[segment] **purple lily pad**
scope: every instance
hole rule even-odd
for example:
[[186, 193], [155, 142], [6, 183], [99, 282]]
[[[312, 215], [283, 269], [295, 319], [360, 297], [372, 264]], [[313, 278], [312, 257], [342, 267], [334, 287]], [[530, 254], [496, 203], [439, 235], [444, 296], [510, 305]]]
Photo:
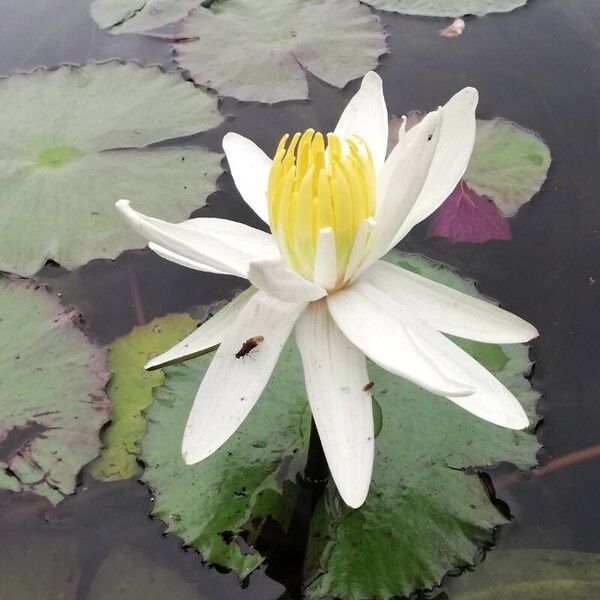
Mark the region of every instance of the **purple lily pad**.
[[449, 239], [453, 242], [466, 242], [479, 243], [491, 240], [511, 240], [510, 228], [507, 219], [489, 196], [478, 194], [462, 180], [445, 201], [431, 216], [428, 221], [427, 237], [444, 237]]

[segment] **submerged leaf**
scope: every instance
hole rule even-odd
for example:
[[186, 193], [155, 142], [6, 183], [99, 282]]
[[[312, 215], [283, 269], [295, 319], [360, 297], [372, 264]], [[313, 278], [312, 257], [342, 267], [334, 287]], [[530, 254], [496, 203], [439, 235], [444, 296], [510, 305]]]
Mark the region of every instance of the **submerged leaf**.
[[105, 352], [92, 345], [74, 325], [78, 315], [61, 307], [57, 299], [31, 283], [0, 279], [0, 338], [3, 342], [0, 352], [0, 469], [4, 470], [0, 479], [0, 486], [15, 491], [29, 491], [46, 497], [55, 504], [74, 491], [76, 476], [82, 467], [99, 453], [98, 431], [109, 418], [110, 404], [104, 393], [104, 386], [108, 378]]
[[506, 217], [514, 216], [522, 205], [529, 201], [540, 189], [546, 178], [551, 161], [550, 151], [546, 144], [536, 135], [511, 122], [498, 118], [490, 120], [478, 120], [476, 136], [472, 157], [464, 177], [469, 186], [480, 195], [489, 196]]
[[109, 32], [115, 34], [122, 33], [137, 33], [148, 32], [169, 24], [175, 23], [185, 17], [194, 7], [199, 5], [201, 0], [93, 0], [90, 9], [91, 16], [95, 20], [99, 27], [104, 29], [111, 28]]
[[272, 103], [292, 99], [304, 99], [308, 97], [308, 89], [304, 69], [330, 84], [341, 87], [377, 66], [378, 57], [386, 52], [385, 38], [378, 20], [368, 9], [358, 3], [345, 0], [222, 0], [208, 8], [197, 8], [185, 19], [178, 36], [187, 40], [174, 45], [178, 65], [189, 72], [196, 82], [217, 90], [222, 94], [244, 100]]
[[197, 322], [186, 314], [172, 314], [135, 328], [128, 334], [119, 338], [112, 343], [108, 351], [109, 367], [113, 374], [107, 392], [113, 406], [110, 425], [103, 434], [103, 448], [100, 455], [90, 466], [90, 472], [97, 479], [107, 481], [130, 478], [138, 475], [141, 470], [136, 460], [140, 452], [139, 443], [146, 431], [146, 419], [143, 412], [152, 402], [152, 388], [163, 383], [164, 377], [162, 370], [145, 371], [144, 366], [151, 357], [163, 352], [181, 340], [195, 329]]
[[[376, 402], [377, 435], [374, 480], [366, 504], [357, 510], [346, 509], [331, 485], [327, 503], [320, 503], [312, 523], [306, 567], [309, 597], [382, 598], [409, 593], [415, 589], [435, 584], [450, 568], [471, 563], [478, 548], [491, 541], [494, 527], [506, 522], [476, 475], [465, 473], [466, 468], [506, 460], [525, 468], [534, 464], [538, 445], [533, 433], [508, 431], [477, 419], [444, 398], [437, 397], [370, 364], [369, 370]], [[261, 399], [235, 434], [211, 457], [190, 467], [181, 460], [181, 441], [187, 417], [200, 382], [212, 358], [211, 353], [179, 366], [165, 368], [166, 383], [155, 390], [156, 402], [148, 409], [149, 431], [142, 445], [142, 457], [146, 467], [144, 478], [155, 495], [154, 514], [168, 523], [168, 531], [182, 537], [186, 543], [201, 551], [204, 559], [235, 569], [243, 578], [264, 559], [251, 545], [261, 532], [267, 514], [286, 527], [292, 510], [290, 488], [297, 472], [303, 467], [309, 435], [310, 414], [305, 395], [302, 366], [293, 342], [288, 343]], [[494, 373], [519, 397], [534, 424], [534, 406], [537, 396], [523, 376], [531, 369], [526, 347], [493, 345], [455, 340]], [[392, 253], [389, 260], [472, 295], [478, 295], [475, 286], [444, 266], [423, 259]]]
[[459, 577], [449, 579], [444, 587], [451, 595], [451, 600], [543, 600], [589, 600], [600, 597], [600, 555], [596, 554], [563, 550], [525, 549], [491, 552], [482, 564], [478, 566], [474, 573], [466, 573]]
[[528, 0], [363, 0], [377, 9], [411, 15], [435, 17], [458, 17], [469, 15], [483, 16], [490, 13], [508, 12], [525, 5]]
[[221, 121], [215, 99], [175, 74], [165, 74], [156, 68], [142, 68], [133, 63], [123, 64], [114, 62], [77, 67], [64, 66], [55, 71], [38, 70], [30, 74], [13, 76], [0, 80], [0, 129], [4, 132], [0, 144], [0, 206], [3, 210], [5, 226], [0, 241], [0, 270], [27, 275], [35, 273], [50, 258], [67, 268], [74, 268], [93, 258], [113, 258], [126, 249], [144, 246], [143, 240], [123, 220], [114, 208], [114, 202], [123, 196], [136, 201], [136, 206], [145, 213], [172, 220], [183, 219], [203, 204], [207, 195], [214, 190], [220, 170], [220, 155], [199, 148], [177, 147], [145, 148], [148, 144], [191, 134], [214, 127]]
[[500, 240], [511, 240], [510, 228], [506, 218], [489, 197], [479, 195], [469, 188], [465, 182], [461, 181], [452, 193], [438, 209], [428, 219], [427, 237], [445, 237], [454, 242], [468, 242], [479, 243], [495, 239]]

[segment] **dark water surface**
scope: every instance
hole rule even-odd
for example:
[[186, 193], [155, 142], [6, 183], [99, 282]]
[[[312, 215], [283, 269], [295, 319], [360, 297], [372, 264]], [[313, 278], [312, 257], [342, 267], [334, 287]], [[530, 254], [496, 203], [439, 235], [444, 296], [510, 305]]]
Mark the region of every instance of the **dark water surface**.
[[[513, 241], [471, 245], [425, 239], [424, 227], [417, 227], [400, 247], [456, 266], [462, 275], [475, 279], [481, 291], [538, 326], [542, 337], [533, 345], [534, 385], [544, 393], [538, 410], [544, 420], [538, 432], [543, 445], [540, 463], [553, 465], [540, 475], [519, 476], [506, 466], [491, 473], [499, 498], [508, 504], [515, 520], [499, 534], [498, 548], [545, 548], [600, 552], [600, 458], [573, 461], [568, 454], [600, 444], [600, 4], [596, 0], [531, 0], [526, 8], [507, 14], [468, 19], [464, 35], [451, 41], [437, 35], [447, 20], [414, 18], [380, 13], [389, 34], [390, 54], [383, 59], [381, 68], [390, 114], [434, 107], [468, 84], [481, 90], [479, 117], [503, 116], [539, 133], [549, 145], [554, 159], [543, 191], [510, 222]], [[30, 598], [89, 598], [93, 580], [119, 552], [149, 558], [158, 570], [169, 568], [196, 590], [189, 598], [271, 600], [286, 594], [283, 586], [258, 571], [242, 589], [234, 574], [222, 574], [201, 564], [197, 553], [184, 551], [178, 538], [160, 535], [165, 525], [148, 517], [151, 507], [150, 491], [135, 481], [101, 485], [83, 474], [78, 492], [54, 510], [41, 498], [0, 492], [0, 562], [3, 576], [12, 569], [14, 578], [39, 577], [40, 583]], [[49, 264], [37, 278], [83, 312], [87, 334], [104, 344], [129, 331], [142, 313], [146, 321], [169, 312], [180, 312], [231, 296], [245, 285], [241, 280], [189, 271], [142, 250], [124, 253], [115, 261], [95, 261], [71, 273]], [[0, 0], [0, 75], [33, 68], [117, 57], [172, 68], [168, 43], [137, 35], [110, 36], [99, 30], [88, 15], [88, 0]], [[312, 127], [330, 131], [358, 81], [341, 92], [309, 76], [311, 102], [287, 102], [273, 107], [222, 99], [221, 112], [232, 117], [217, 129], [193, 137], [191, 141], [218, 151], [225, 131], [240, 131], [271, 152], [282, 133]], [[257, 217], [242, 203], [227, 173], [219, 181], [219, 190], [196, 215], [227, 217], [260, 227]], [[132, 579], [118, 598], [169, 598], [170, 594], [143, 585], [144, 571], [131, 570], [122, 575]], [[39, 558], [52, 552], [57, 567], [41, 574]], [[17, 597], [5, 594], [0, 580], [0, 599]], [[551, 461], [567, 455], [564, 464]]]

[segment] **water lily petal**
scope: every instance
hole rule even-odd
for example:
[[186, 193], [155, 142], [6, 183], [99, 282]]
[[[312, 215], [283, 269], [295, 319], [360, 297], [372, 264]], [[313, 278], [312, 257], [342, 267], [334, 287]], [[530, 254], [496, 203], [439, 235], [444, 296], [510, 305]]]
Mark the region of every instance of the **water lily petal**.
[[215, 268], [200, 262], [192, 260], [174, 252], [173, 252], [154, 242], [149, 242], [148, 246], [151, 250], [162, 258], [191, 269], [210, 273], [227, 275], [236, 274], [230, 272]]
[[[285, 343], [298, 317], [304, 308], [304, 304], [284, 303], [260, 291], [252, 296], [229, 327], [206, 373], [198, 391], [185, 430], [182, 446], [183, 460], [188, 464], [193, 464], [209, 456], [228, 440], [252, 409], [265, 387]], [[235, 356], [247, 339], [262, 335], [262, 341], [246, 356], [239, 358]]]
[[337, 264], [335, 238], [333, 228], [327, 227], [320, 230], [317, 244], [314, 269], [314, 281], [324, 289], [330, 289], [335, 286], [337, 278]]
[[378, 261], [363, 273], [362, 278], [412, 311], [425, 323], [436, 330], [452, 335], [488, 343], [515, 343], [526, 342], [538, 336], [537, 329], [521, 318], [493, 304], [466, 294], [384, 261]]
[[251, 283], [268, 294], [284, 302], [306, 302], [318, 300], [326, 295], [327, 291], [319, 285], [305, 279], [295, 271], [289, 268], [282, 259], [272, 259], [268, 258], [253, 261], [249, 264], [248, 277]]
[[250, 287], [239, 295], [201, 325], [183, 340], [165, 352], [149, 360], [145, 366], [145, 370], [152, 370], [188, 360], [207, 352], [221, 343], [230, 326], [239, 313], [257, 291], [255, 287]]
[[378, 198], [373, 246], [365, 266], [375, 261], [388, 251], [391, 242], [401, 226], [414, 207], [426, 182], [443, 127], [443, 114], [439, 110], [425, 116], [420, 128], [403, 149], [403, 144], [398, 144], [387, 159], [377, 183], [377, 192]]
[[[434, 212], [452, 192], [462, 177], [468, 165], [474, 144], [476, 127], [475, 111], [478, 103], [478, 91], [474, 88], [468, 87], [457, 93], [440, 109], [443, 114], [443, 122], [438, 146], [425, 183], [417, 200], [389, 247], [393, 247], [417, 224]], [[407, 133], [407, 141], [418, 135], [418, 129], [423, 126], [423, 121]]]
[[269, 223], [268, 205], [266, 196], [272, 160], [252, 141], [236, 133], [230, 132], [224, 136], [222, 145], [226, 155], [232, 177], [239, 192], [244, 200], [265, 223]]
[[388, 136], [388, 115], [383, 90], [383, 85], [380, 76], [374, 72], [368, 72], [363, 79], [360, 88], [350, 101], [343, 112], [335, 129], [334, 133], [341, 137], [348, 137], [354, 135], [361, 137], [367, 144], [371, 152], [376, 174], [380, 171], [384, 163], [387, 148]]
[[415, 342], [413, 335], [425, 326], [418, 322], [412, 323], [399, 317], [402, 307], [375, 287], [359, 279], [354, 284], [328, 296], [327, 303], [333, 318], [346, 337], [376, 363], [387, 370], [417, 384], [427, 390], [440, 395], [455, 396], [465, 396], [473, 393], [474, 389], [471, 384], [438, 368], [434, 356], [422, 350]]
[[207, 218], [189, 220], [179, 224], [170, 223], [144, 215], [134, 210], [128, 200], [121, 200], [115, 205], [134, 228], [144, 237], [171, 252], [199, 264], [205, 264], [214, 269], [247, 278], [248, 267], [252, 260], [267, 256], [274, 256], [278, 253], [273, 237], [266, 233], [242, 224], [223, 219]]
[[415, 338], [417, 345], [426, 353], [435, 353], [437, 366], [447, 374], [471, 382], [476, 392], [468, 397], [453, 397], [447, 396], [449, 400], [471, 413], [482, 419], [506, 428], [518, 430], [526, 428], [529, 423], [528, 418], [520, 403], [506, 387], [474, 358], [442, 334], [432, 329], [425, 327], [420, 329]]
[[374, 436], [371, 394], [363, 389], [369, 380], [364, 356], [343, 334], [330, 316], [325, 301], [310, 304], [298, 320], [295, 330], [297, 343], [302, 357], [308, 399], [333, 479], [344, 502], [355, 509], [361, 506], [366, 498], [371, 480], [374, 452]]

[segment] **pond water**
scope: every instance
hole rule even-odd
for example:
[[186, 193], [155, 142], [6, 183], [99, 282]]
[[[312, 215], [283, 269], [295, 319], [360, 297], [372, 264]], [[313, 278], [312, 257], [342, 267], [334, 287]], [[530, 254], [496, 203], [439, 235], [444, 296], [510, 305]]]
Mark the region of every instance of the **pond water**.
[[[499, 501], [507, 505], [514, 520], [499, 532], [495, 552], [510, 549], [558, 549], [600, 553], [600, 451], [600, 369], [600, 318], [600, 4], [595, 0], [530, 0], [527, 7], [512, 13], [467, 19], [465, 34], [453, 40], [437, 35], [447, 21], [379, 13], [387, 29], [390, 50], [378, 71], [385, 82], [388, 107], [395, 114], [429, 107], [469, 84], [480, 89], [479, 118], [502, 116], [538, 133], [551, 148], [553, 162], [544, 189], [511, 220], [512, 241], [454, 245], [445, 240], [427, 238], [423, 224], [412, 231], [401, 247], [457, 267], [460, 274], [476, 281], [480, 291], [537, 326], [542, 335], [532, 346], [533, 385], [544, 394], [538, 408], [543, 421], [537, 433], [544, 447], [539, 456], [543, 468], [526, 476], [505, 465], [489, 472]], [[298, 560], [293, 548], [283, 548], [271, 567], [255, 572], [243, 588], [235, 575], [202, 565], [196, 552], [184, 550], [178, 537], [162, 534], [164, 524], [149, 517], [152, 499], [148, 489], [134, 480], [100, 484], [83, 472], [76, 494], [54, 508], [39, 497], [0, 492], [0, 570], [13, 586], [24, 577], [31, 579], [31, 594], [21, 598], [168, 598], [170, 588], [155, 587], [165, 571], [190, 584], [195, 598], [264, 600], [296, 597]], [[83, 313], [85, 331], [103, 345], [156, 316], [203, 307], [234, 294], [246, 285], [242, 280], [185, 270], [146, 251], [131, 251], [114, 261], [98, 260], [72, 272], [49, 264], [35, 277]], [[87, 0], [0, 0], [0, 74], [115, 57], [173, 70], [169, 43], [138, 35], [110, 35], [98, 29], [89, 16]], [[282, 133], [313, 127], [326, 131], [333, 129], [337, 116], [357, 86], [357, 81], [340, 91], [308, 75], [311, 101], [266, 106], [223, 98], [219, 109], [230, 117], [219, 127], [185, 141], [218, 151], [223, 134], [231, 129], [249, 137], [266, 149], [272, 150]], [[218, 180], [219, 190], [195, 216], [221, 216], [262, 228], [256, 216], [243, 204], [227, 173]], [[123, 583], [111, 593], [98, 589], [97, 574], [106, 569]], [[116, 551], [126, 557], [114, 564], [106, 562]], [[445, 581], [448, 598], [460, 598]], [[40, 567], [50, 554], [54, 567]], [[533, 600], [539, 596], [525, 593], [520, 598]], [[479, 573], [470, 576], [474, 586]]]

